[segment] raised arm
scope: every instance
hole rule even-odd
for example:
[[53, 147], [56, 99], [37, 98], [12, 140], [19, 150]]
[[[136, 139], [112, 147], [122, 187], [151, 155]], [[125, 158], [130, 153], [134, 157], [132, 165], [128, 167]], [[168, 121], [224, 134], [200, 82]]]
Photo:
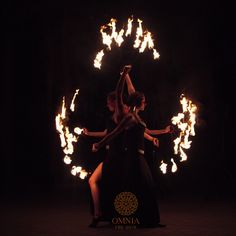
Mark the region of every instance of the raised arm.
[[126, 65], [125, 67], [124, 65], [123, 72], [122, 71], [121, 75], [116, 87], [116, 104], [114, 116], [116, 122], [118, 123], [122, 118], [124, 114], [124, 110], [123, 95], [124, 86], [125, 80], [127, 73], [131, 70], [131, 66], [130, 65]]
[[125, 116], [114, 130], [105, 136], [100, 142], [93, 144], [93, 146], [92, 151], [96, 151], [109, 142], [113, 139], [125, 129], [126, 129], [131, 126], [135, 124], [138, 121], [133, 117], [134, 116], [130, 114], [126, 116]]
[[134, 88], [133, 84], [129, 75], [129, 73], [127, 73], [125, 79], [126, 79], [126, 83], [128, 92], [129, 95], [135, 92], [135, 88]]

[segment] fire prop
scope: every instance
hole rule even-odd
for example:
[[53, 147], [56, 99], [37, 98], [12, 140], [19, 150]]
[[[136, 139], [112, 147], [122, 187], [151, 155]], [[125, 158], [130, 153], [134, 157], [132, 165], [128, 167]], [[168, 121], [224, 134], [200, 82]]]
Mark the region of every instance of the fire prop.
[[[65, 102], [65, 97], [63, 97], [61, 109], [61, 112], [56, 115], [55, 121], [56, 125], [56, 129], [59, 134], [60, 139], [61, 143], [61, 146], [65, 155], [64, 158], [64, 163], [68, 165], [70, 165], [72, 162], [70, 155], [74, 154], [74, 148], [73, 143], [78, 141], [79, 137], [83, 130], [78, 127], [74, 128], [74, 134], [70, 132], [69, 128], [66, 124], [67, 116], [67, 110]], [[77, 176], [77, 175], [82, 179], [83, 179], [89, 174], [80, 166], [72, 166], [71, 169], [71, 174], [75, 176]], [[71, 112], [74, 112], [75, 108], [75, 99], [78, 94], [79, 90], [78, 88], [75, 93], [71, 102], [70, 107]]]
[[[180, 162], [186, 161], [187, 160], [187, 156], [183, 149], [189, 149], [191, 146], [192, 141], [189, 141], [189, 136], [195, 136], [195, 132], [194, 127], [196, 123], [196, 113], [197, 107], [196, 105], [192, 103], [192, 101], [188, 99], [182, 94], [180, 97], [180, 102], [182, 106], [182, 113], [178, 113], [178, 115], [173, 117], [172, 118], [172, 124], [176, 126], [178, 126], [177, 127], [179, 131], [179, 135], [174, 141], [174, 153], [175, 155], [179, 155], [181, 157]], [[161, 162], [160, 168], [164, 175], [167, 171], [167, 164], [162, 161]], [[173, 159], [173, 157], [171, 160], [172, 164], [172, 170], [171, 168], [172, 173], [177, 171], [177, 166]]]
[[[100, 32], [102, 36], [102, 40], [103, 44], [107, 46], [106, 50], [111, 50], [112, 41], [113, 43], [114, 41], [119, 48], [124, 41], [124, 36], [126, 37], [131, 36], [132, 32], [133, 24], [133, 18], [129, 18], [127, 23], [126, 30], [122, 28], [118, 33], [116, 30], [116, 24], [117, 20], [112, 18], [108, 24], [100, 27]], [[138, 19], [137, 18], [138, 26], [136, 29], [136, 37], [134, 42], [133, 47], [139, 50], [139, 53], [143, 53], [144, 51], [147, 47], [153, 51], [153, 58], [157, 60], [160, 56], [160, 55], [154, 47], [154, 43], [152, 37], [152, 33], [147, 30], [143, 30], [142, 25], [142, 20]], [[97, 54], [94, 60], [94, 67], [101, 69], [102, 59], [105, 54], [104, 50], [106, 49], [101, 49]], [[110, 34], [106, 32], [107, 28], [111, 30]]]

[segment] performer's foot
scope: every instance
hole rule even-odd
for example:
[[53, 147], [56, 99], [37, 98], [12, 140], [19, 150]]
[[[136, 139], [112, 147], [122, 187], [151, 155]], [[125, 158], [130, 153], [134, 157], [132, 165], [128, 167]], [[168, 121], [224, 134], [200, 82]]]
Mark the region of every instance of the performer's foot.
[[94, 216], [91, 223], [87, 226], [91, 228], [96, 228], [98, 224], [102, 219], [102, 217], [100, 216]]

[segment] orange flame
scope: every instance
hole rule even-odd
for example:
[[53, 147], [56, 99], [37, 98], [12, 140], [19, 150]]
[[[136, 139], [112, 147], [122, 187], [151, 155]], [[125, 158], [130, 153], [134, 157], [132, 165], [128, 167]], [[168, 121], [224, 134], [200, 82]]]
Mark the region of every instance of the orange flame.
[[128, 18], [127, 29], [125, 34], [126, 38], [129, 34], [130, 36], [132, 31], [132, 26], [133, 18]]
[[160, 169], [164, 175], [165, 174], [167, 173], [167, 165], [168, 164], [164, 163], [163, 159], [161, 162]]
[[171, 170], [173, 173], [177, 171], [177, 166], [173, 159], [174, 158], [171, 158], [172, 166]]
[[172, 118], [172, 124], [176, 125], [180, 131], [179, 135], [174, 141], [174, 152], [177, 156], [178, 153], [182, 159], [179, 161], [183, 161], [187, 160], [187, 156], [183, 149], [189, 149], [191, 146], [192, 141], [188, 140], [190, 135], [193, 136], [195, 135], [194, 126], [196, 123], [196, 115], [195, 113], [197, 109], [196, 105], [192, 103], [192, 101], [188, 99], [182, 94], [180, 100], [180, 102], [182, 106], [182, 113], [178, 113], [178, 115], [173, 117]]
[[[113, 18], [112, 18], [108, 24], [106, 25], [101, 26], [100, 31], [100, 32], [102, 36], [102, 40], [103, 44], [107, 46], [106, 48], [109, 52], [112, 48], [111, 46], [113, 41], [120, 47], [121, 45], [124, 41], [124, 31], [126, 37], [132, 34], [133, 22], [133, 18], [128, 18], [128, 20], [126, 32], [123, 28], [118, 32], [116, 29], [116, 24], [117, 20]], [[154, 60], [159, 58], [161, 56], [160, 55], [154, 47], [154, 41], [153, 41], [151, 32], [147, 31], [143, 32], [142, 25], [142, 20], [138, 19], [137, 18], [138, 26], [136, 30], [136, 38], [134, 42], [133, 47], [139, 49], [140, 53], [144, 52], [145, 49], [148, 48], [153, 50], [153, 56]], [[94, 67], [101, 69], [102, 59], [104, 55], [104, 50], [100, 50], [97, 54], [94, 60]], [[106, 32], [107, 28], [111, 30], [110, 34]]]
[[142, 42], [140, 38], [143, 36], [142, 22], [143, 21], [139, 19], [137, 20], [139, 25], [136, 31], [136, 37], [133, 47], [135, 48], [139, 48], [141, 44], [141, 42]]
[[98, 55], [97, 53], [95, 60], [94, 58], [94, 67], [101, 69], [101, 62], [104, 55], [104, 51], [102, 49], [99, 53], [98, 51]]
[[[177, 116], [172, 117], [172, 124], [176, 125], [180, 131], [179, 136], [173, 141], [174, 143], [174, 154], [179, 155], [181, 158], [181, 162], [185, 161], [187, 160], [187, 156], [183, 149], [189, 149], [191, 146], [192, 141], [189, 141], [189, 135], [194, 136], [195, 132], [194, 127], [196, 123], [196, 112], [197, 108], [195, 104], [193, 104], [191, 100], [187, 99], [183, 94], [180, 97], [180, 102], [182, 106], [182, 113], [178, 113]], [[161, 163], [160, 168], [163, 174], [166, 174], [168, 164], [164, 163], [162, 159]], [[175, 159], [171, 158], [172, 165], [171, 170], [173, 173], [177, 171], [177, 165], [174, 160]]]
[[74, 102], [77, 95], [78, 95], [79, 89], [77, 89], [75, 93], [71, 102], [70, 109], [73, 113], [75, 108], [75, 103]]
[[85, 177], [87, 177], [89, 173], [87, 172], [83, 169], [82, 168], [81, 166], [72, 166], [71, 173], [72, 175], [77, 176], [75, 175], [79, 174], [79, 176], [81, 179], [85, 179]]
[[[63, 159], [65, 164], [70, 165], [72, 161], [70, 155], [74, 154], [74, 148], [73, 143], [78, 141], [79, 136], [77, 136], [74, 134], [80, 135], [82, 133], [82, 129], [78, 127], [74, 128], [74, 132], [75, 134], [72, 133], [71, 133], [69, 128], [66, 124], [66, 119], [67, 115], [66, 110], [65, 97], [63, 97], [62, 104], [61, 112], [60, 113], [56, 115], [55, 121], [56, 125], [56, 129], [58, 132], [60, 137], [61, 143], [61, 147], [63, 148], [63, 152], [66, 154]], [[84, 179], [87, 175], [88, 173], [84, 170], [82, 170], [82, 166], [80, 171], [78, 168], [74, 170], [73, 166], [72, 169], [71, 174], [72, 172], [73, 176], [76, 170], [76, 173], [80, 173], [79, 178]], [[75, 99], [78, 94], [79, 90], [80, 89], [77, 89], [73, 97], [71, 102], [70, 109], [73, 113], [75, 109]]]

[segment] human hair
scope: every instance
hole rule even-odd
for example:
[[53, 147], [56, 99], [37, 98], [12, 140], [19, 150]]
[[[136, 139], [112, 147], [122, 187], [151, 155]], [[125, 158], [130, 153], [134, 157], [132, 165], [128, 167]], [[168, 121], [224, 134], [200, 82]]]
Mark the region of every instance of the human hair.
[[116, 99], [116, 93], [117, 92], [113, 91], [109, 93], [108, 92], [107, 99], [114, 102]]
[[144, 94], [141, 92], [137, 91], [129, 95], [127, 102], [127, 105], [131, 107], [140, 107], [143, 99], [145, 98]]

